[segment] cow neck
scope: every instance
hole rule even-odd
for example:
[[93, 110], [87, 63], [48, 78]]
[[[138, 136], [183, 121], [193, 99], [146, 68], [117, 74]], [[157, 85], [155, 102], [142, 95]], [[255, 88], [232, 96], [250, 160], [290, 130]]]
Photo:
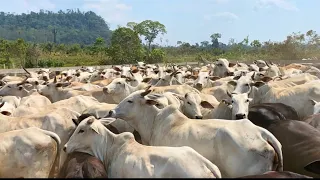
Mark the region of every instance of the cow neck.
[[105, 127], [102, 128], [99, 127], [99, 133], [100, 133], [99, 137], [97, 141], [98, 145], [94, 143], [92, 145], [94, 146], [91, 148], [96, 150], [92, 152], [94, 156], [99, 158], [104, 164], [106, 168], [110, 166], [109, 165], [111, 159], [114, 155], [115, 152], [112, 149], [114, 148], [114, 144], [116, 135], [114, 134]]
[[106, 147], [109, 147], [107, 153], [107, 157], [104, 158], [106, 158], [108, 167], [110, 167], [112, 162], [118, 158], [120, 153], [126, 151], [124, 152], [133, 151], [131, 146], [131, 148], [129, 147], [128, 149], [128, 145], [134, 145], [131, 143], [138, 144], [135, 140], [133, 134], [129, 132], [124, 132], [122, 133], [117, 135], [112, 133], [113, 139], [112, 145], [111, 143]]
[[153, 137], [154, 134], [152, 133], [155, 133], [155, 136], [161, 134], [163, 134], [164, 135], [168, 133], [165, 131], [170, 131], [173, 127], [181, 125], [185, 119], [189, 119], [180, 111], [173, 105], [170, 105], [160, 110], [158, 114], [156, 116], [154, 120], [152, 129], [151, 130], [151, 134], [149, 142], [150, 145], [156, 144], [153, 141], [153, 139], [158, 137]]
[[140, 111], [142, 112], [137, 113], [137, 116], [127, 121], [132, 127], [138, 131], [141, 137], [143, 144], [149, 145], [151, 136], [152, 134], [155, 119], [160, 110], [157, 108], [153, 106], [148, 106], [145, 111]]
[[53, 93], [53, 96], [51, 96], [52, 102], [56, 102], [60, 100], [64, 100], [62, 99], [66, 96], [65, 95], [69, 93], [69, 90], [67, 89], [63, 89], [59, 88], [56, 90], [57, 91]]

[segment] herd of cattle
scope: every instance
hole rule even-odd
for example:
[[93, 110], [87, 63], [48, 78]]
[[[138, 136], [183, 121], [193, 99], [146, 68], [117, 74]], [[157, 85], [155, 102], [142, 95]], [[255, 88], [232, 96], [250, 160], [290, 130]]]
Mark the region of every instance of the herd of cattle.
[[0, 75], [0, 177], [19, 178], [46, 178], [50, 177], [69, 178], [132, 178], [136, 177], [187, 178], [253, 178], [260, 177], [283, 178], [305, 178], [320, 177], [320, 70], [310, 65], [294, 64], [283, 66], [261, 60], [257, 60], [252, 63], [232, 63], [225, 59], [220, 59], [199, 67], [169, 65], [163, 66], [147, 64], [140, 62], [134, 65], [113, 66], [107, 69], [96, 69], [89, 67], [52, 72], [48, 69], [42, 69], [36, 72], [26, 71], [25, 77]]

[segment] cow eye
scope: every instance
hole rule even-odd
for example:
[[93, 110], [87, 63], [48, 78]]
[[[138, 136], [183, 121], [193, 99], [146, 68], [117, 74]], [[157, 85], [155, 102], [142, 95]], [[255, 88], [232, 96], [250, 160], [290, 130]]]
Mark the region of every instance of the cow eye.
[[80, 129], [78, 133], [83, 133], [85, 131], [81, 129], [81, 131]]
[[249, 84], [245, 84], [245, 86], [249, 86]]
[[8, 86], [8, 88], [11, 88], [11, 86]]
[[206, 77], [204, 78], [208, 79], [208, 77]]
[[190, 105], [192, 104], [190, 102], [186, 102]]
[[117, 84], [121, 84], [121, 82], [117, 82]]
[[249, 102], [249, 99], [247, 99], [246, 102]]
[[133, 103], [133, 101], [132, 100], [128, 100], [128, 103]]
[[233, 99], [231, 102], [232, 103], [234, 103]]

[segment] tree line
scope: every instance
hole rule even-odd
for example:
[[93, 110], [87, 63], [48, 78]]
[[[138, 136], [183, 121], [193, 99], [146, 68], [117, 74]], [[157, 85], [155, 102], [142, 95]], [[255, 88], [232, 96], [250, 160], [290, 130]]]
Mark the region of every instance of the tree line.
[[[320, 42], [320, 38], [316, 31], [310, 30], [304, 33], [299, 32], [288, 35], [284, 41], [276, 42], [270, 40], [265, 42], [257, 40], [251, 40], [248, 36], [238, 43], [232, 37], [226, 45], [218, 40], [224, 35], [219, 33], [214, 33], [205, 41], [193, 44], [187, 42], [179, 41], [173, 46], [168, 46], [168, 40], [164, 40], [167, 44], [159, 44], [153, 43], [157, 37], [163, 42], [161, 35], [167, 33], [166, 26], [157, 21], [145, 20], [140, 23], [132, 22], [128, 22], [126, 26], [118, 28], [111, 32], [103, 19], [99, 16], [99, 23], [92, 26], [95, 27], [99, 24], [105, 23], [105, 31], [110, 31], [109, 36], [102, 36], [92, 29], [91, 25], [82, 23], [83, 27], [79, 27], [71, 21], [69, 25], [60, 24], [61, 28], [73, 27], [77, 31], [85, 29], [89, 31], [95, 40], [88, 40], [89, 43], [71, 41], [65, 40], [65, 43], [60, 42], [60, 35], [56, 37], [58, 40], [53, 39], [43, 42], [30, 41], [30, 39], [21, 37], [14, 40], [3, 38], [0, 41], [0, 64], [3, 64], [6, 68], [23, 66], [28, 67], [48, 67], [90, 65], [117, 64], [125, 64], [134, 63], [137, 61], [144, 61], [148, 63], [165, 62], [176, 62], [212, 60], [221, 57], [227, 58], [231, 60], [252, 60], [256, 59], [275, 60], [279, 59], [284, 60], [293, 60], [305, 58], [320, 58], [319, 48]], [[83, 16], [91, 12], [70, 11], [66, 13], [60, 11], [56, 14], [63, 14], [68, 19], [72, 19], [69, 17], [79, 15]], [[35, 13], [40, 17], [56, 13], [49, 12]], [[2, 24], [16, 23], [13, 18]], [[57, 31], [62, 31], [58, 28], [51, 29], [53, 35]], [[25, 22], [19, 22], [29, 28], [30, 24]], [[45, 25], [36, 28], [46, 30]]]

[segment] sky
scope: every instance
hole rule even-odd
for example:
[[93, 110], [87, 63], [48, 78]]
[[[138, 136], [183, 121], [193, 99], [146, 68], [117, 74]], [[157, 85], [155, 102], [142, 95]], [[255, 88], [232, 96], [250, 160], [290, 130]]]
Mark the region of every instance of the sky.
[[166, 26], [167, 34], [158, 37], [156, 43], [163, 45], [176, 45], [177, 41], [187, 42], [193, 44], [203, 41], [210, 41], [210, 35], [214, 33], [221, 33], [222, 37], [220, 41], [227, 44], [232, 37], [238, 42], [242, 41], [248, 35], [250, 41], [257, 39], [263, 42], [268, 40], [277, 41], [281, 41], [293, 32], [306, 32], [311, 29], [320, 32], [320, 25], [318, 17], [318, 12], [320, 5], [320, 0], [11, 0], [0, 5], [0, 11], [9, 12], [13, 12], [17, 14], [26, 13], [32, 11], [37, 12], [41, 9], [57, 12], [58, 10], [75, 9], [79, 8], [82, 11], [92, 11], [104, 18], [112, 30], [116, 29], [119, 26], [125, 26], [127, 22], [141, 22], [148, 19], [149, 20], [158, 21]]

